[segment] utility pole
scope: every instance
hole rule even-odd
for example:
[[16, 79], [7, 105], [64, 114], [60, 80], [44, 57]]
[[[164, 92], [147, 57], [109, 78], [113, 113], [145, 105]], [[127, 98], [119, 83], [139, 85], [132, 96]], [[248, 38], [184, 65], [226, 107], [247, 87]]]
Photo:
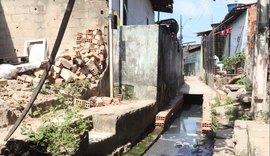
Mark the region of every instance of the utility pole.
[[120, 0], [120, 26], [123, 26], [124, 21], [123, 23], [124, 19], [124, 0]]
[[182, 28], [183, 30], [182, 21], [182, 15], [180, 15], [180, 30], [179, 34], [180, 38], [179, 36], [180, 45], [182, 48], [182, 38], [183, 40], [182, 33]]

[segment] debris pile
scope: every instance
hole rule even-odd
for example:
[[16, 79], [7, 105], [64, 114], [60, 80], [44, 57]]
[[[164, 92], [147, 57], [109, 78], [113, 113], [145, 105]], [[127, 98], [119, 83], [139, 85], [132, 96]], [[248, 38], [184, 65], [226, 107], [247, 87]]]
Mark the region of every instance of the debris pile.
[[106, 61], [107, 56], [105, 43], [102, 36], [102, 31], [99, 29], [89, 29], [84, 33], [77, 33], [76, 45], [73, 49], [73, 51], [69, 51], [69, 48], [59, 54], [56, 58], [54, 65], [53, 65], [49, 76], [49, 80], [54, 83], [61, 83], [71, 78], [80, 80], [84, 79], [88, 79], [92, 83], [96, 83], [100, 79], [100, 75], [104, 70], [106, 65]]
[[97, 107], [111, 105], [119, 104], [121, 100], [120, 98], [116, 98], [104, 97], [98, 97], [94, 96], [92, 97], [87, 100], [78, 99], [74, 99], [74, 104], [78, 104], [83, 108], [87, 109], [93, 107]]

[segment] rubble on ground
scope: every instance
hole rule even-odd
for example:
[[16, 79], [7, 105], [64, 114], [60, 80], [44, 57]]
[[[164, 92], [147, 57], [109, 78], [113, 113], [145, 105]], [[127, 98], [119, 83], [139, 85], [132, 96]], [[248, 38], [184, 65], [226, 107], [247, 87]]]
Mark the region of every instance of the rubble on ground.
[[[60, 95], [64, 97], [64, 99], [73, 99], [71, 103], [81, 102], [83, 108], [97, 107], [120, 104], [121, 98], [97, 97], [94, 92], [96, 92], [96, 87], [99, 83], [107, 66], [107, 55], [106, 44], [102, 36], [102, 31], [99, 29], [87, 29], [86, 31], [77, 33], [75, 46], [71, 50], [67, 49], [59, 52], [51, 69], [49, 72], [48, 78], [42, 88], [34, 104], [35, 108], [31, 108], [34, 110], [38, 107], [44, 110], [45, 109], [50, 110], [48, 109], [60, 101], [58, 96]], [[38, 68], [27, 70], [12, 72], [12, 76], [4, 76], [8, 79], [0, 78], [0, 122], [1, 120], [0, 128], [6, 127], [13, 124], [20, 115], [24, 108], [29, 102], [32, 95], [33, 91], [38, 84], [46, 66], [40, 66]], [[72, 85], [76, 85], [75, 81], [82, 81], [87, 84], [85, 87], [77, 86], [71, 91], [67, 91]], [[90, 98], [84, 100], [82, 94], [86, 94], [87, 94], [86, 90], [93, 90]], [[74, 93], [74, 90], [76, 90], [76, 96]], [[77, 95], [77, 94], [81, 94], [81, 96]], [[62, 85], [63, 87], [58, 87]]]

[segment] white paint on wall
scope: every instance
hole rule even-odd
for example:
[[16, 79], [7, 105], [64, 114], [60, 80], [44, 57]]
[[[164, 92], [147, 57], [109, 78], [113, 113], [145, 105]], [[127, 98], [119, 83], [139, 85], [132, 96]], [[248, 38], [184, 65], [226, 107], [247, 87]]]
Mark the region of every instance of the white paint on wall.
[[[154, 13], [152, 5], [150, 0], [127, 0], [127, 25], [141, 25], [154, 24]], [[113, 5], [114, 10], [116, 11], [118, 15], [120, 15], [119, 2], [120, 1], [115, 1]]]
[[246, 51], [245, 48], [247, 45], [247, 33], [248, 19], [248, 15], [246, 10], [245, 12], [236, 19], [232, 25], [231, 35], [230, 44], [230, 56], [233, 56], [236, 55], [234, 54], [243, 50]]
[[150, 24], [154, 24], [154, 13], [152, 5], [150, 1], [151, 0], [129, 0], [128, 3], [128, 9], [129, 7], [127, 18], [128, 16], [127, 24], [130, 25], [137, 25], [141, 24], [143, 25]]

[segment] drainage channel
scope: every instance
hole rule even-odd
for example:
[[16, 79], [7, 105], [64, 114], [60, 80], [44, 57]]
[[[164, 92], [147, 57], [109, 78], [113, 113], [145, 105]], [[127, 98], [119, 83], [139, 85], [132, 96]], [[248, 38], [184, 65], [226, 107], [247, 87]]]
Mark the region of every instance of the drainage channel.
[[160, 136], [158, 140], [153, 144], [145, 154], [145, 156], [163, 156], [167, 155], [180, 156], [210, 156], [212, 152], [213, 145], [212, 141], [206, 140], [202, 144], [201, 141], [202, 137], [201, 136], [201, 123], [202, 111], [203, 95], [195, 95], [185, 94], [184, 97], [184, 102], [182, 107], [178, 113], [177, 113], [172, 121]]

